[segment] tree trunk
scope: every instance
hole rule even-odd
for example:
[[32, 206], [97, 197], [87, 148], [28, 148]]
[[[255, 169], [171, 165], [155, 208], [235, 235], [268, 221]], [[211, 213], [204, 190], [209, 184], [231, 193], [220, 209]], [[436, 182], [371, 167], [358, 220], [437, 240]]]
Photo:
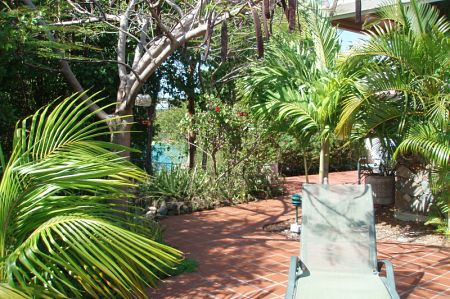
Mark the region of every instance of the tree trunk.
[[321, 143], [320, 157], [319, 176], [319, 181], [322, 185], [324, 183], [324, 179], [327, 178], [328, 181], [329, 165], [329, 139], [325, 138]]
[[[111, 142], [120, 145], [127, 147], [131, 147], [131, 133], [132, 123], [134, 119], [131, 112], [120, 114], [124, 115], [128, 115], [128, 116], [120, 119], [116, 119], [109, 121], [109, 125], [111, 132]], [[129, 151], [121, 151], [120, 154], [121, 156], [129, 158], [130, 156]]]
[[304, 164], [305, 174], [306, 183], [309, 183], [308, 168], [308, 164], [306, 154], [306, 152], [304, 152], [303, 155], [303, 160]]
[[207, 169], [207, 159], [208, 157], [206, 151], [203, 151], [202, 154], [202, 169], [205, 170]]
[[297, 1], [295, 0], [288, 0], [288, 24], [289, 32], [293, 32], [295, 29], [296, 18], [297, 6]]
[[216, 154], [218, 150], [215, 147], [212, 151], [211, 158], [212, 158], [213, 166], [214, 175], [217, 177], [218, 174], [217, 167]]
[[188, 156], [188, 168], [192, 170], [195, 166], [196, 144], [195, 146], [196, 137], [194, 129], [192, 128], [194, 124], [195, 108], [195, 99], [192, 95], [188, 99], [188, 113], [190, 121], [191, 128], [189, 129], [188, 136], [188, 145], [189, 149]]
[[263, 15], [262, 13], [263, 23], [265, 35], [266, 40], [269, 40], [271, 34], [269, 25], [268, 21], [269, 21], [271, 17], [270, 16], [269, 0], [264, 0], [262, 4], [262, 9]]
[[147, 109], [147, 115], [149, 123], [147, 125], [147, 139], [146, 154], [147, 152], [146, 163], [145, 168], [149, 174], [153, 174], [152, 159], [152, 146], [154, 134], [154, 123], [156, 107], [156, 102], [154, 99], [151, 104]]

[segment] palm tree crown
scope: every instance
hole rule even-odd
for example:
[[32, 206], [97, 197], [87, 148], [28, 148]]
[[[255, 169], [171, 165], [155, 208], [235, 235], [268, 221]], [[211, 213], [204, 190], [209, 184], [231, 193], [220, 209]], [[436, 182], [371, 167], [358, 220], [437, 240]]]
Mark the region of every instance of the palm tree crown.
[[322, 141], [321, 158], [321, 180], [328, 175], [328, 151], [329, 143], [339, 119], [342, 101], [350, 93], [357, 90], [353, 87], [359, 74], [355, 70], [339, 60], [340, 54], [340, 43], [336, 28], [332, 26], [329, 19], [321, 14], [317, 7], [303, 9], [301, 15], [303, 20], [302, 36], [299, 40], [279, 38], [269, 43], [264, 61], [255, 63], [241, 82], [241, 95], [249, 102], [254, 113], [262, 117], [286, 123], [306, 139], [313, 135], [319, 135]]
[[430, 5], [411, 1], [410, 5], [405, 5], [399, 2], [380, 8], [379, 19], [368, 25], [371, 29], [367, 34], [371, 37], [359, 47], [354, 48], [347, 54], [354, 60], [365, 60], [365, 81], [360, 83], [360, 93], [350, 98], [346, 102], [338, 128], [341, 134], [348, 134], [349, 124], [353, 125], [353, 131], [360, 138], [377, 132], [394, 140], [398, 146], [397, 153], [412, 151], [419, 152], [434, 162], [442, 166], [448, 164], [450, 151], [448, 142], [440, 142], [448, 139], [450, 87], [449, 81], [450, 75], [450, 40], [449, 35], [450, 23], [443, 17], [439, 17], [439, 12]]

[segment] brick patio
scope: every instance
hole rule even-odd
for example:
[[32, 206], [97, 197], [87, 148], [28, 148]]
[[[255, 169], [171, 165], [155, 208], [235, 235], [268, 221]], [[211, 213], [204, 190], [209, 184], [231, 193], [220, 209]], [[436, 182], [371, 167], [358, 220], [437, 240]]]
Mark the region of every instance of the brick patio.
[[[161, 283], [159, 288], [151, 291], [150, 298], [283, 298], [286, 289], [289, 258], [299, 253], [299, 241], [286, 240], [284, 236], [263, 231], [264, 225], [292, 218], [294, 211], [289, 201], [289, 196], [276, 199], [254, 202], [232, 207], [227, 207], [185, 215], [166, 218], [163, 222], [167, 227], [166, 238], [168, 243], [182, 250], [186, 256], [199, 262], [198, 272], [184, 274], [168, 279]], [[402, 298], [450, 298], [450, 252], [449, 248], [383, 241], [378, 243], [378, 258], [391, 260], [395, 269], [397, 290]], [[357, 179], [356, 172], [342, 172], [330, 174], [330, 183], [355, 183]], [[287, 178], [287, 188], [289, 193], [298, 192], [300, 184], [305, 181], [303, 177]], [[311, 181], [318, 181], [317, 176], [312, 176]]]

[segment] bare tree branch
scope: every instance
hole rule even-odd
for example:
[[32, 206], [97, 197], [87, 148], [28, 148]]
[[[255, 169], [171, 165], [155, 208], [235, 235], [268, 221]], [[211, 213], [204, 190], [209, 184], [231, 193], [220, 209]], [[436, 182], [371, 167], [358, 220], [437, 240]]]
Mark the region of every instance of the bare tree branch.
[[67, 0], [67, 3], [72, 6], [75, 11], [81, 14], [92, 15], [90, 12], [84, 9], [79, 5], [70, 0]]
[[24, 62], [24, 64], [37, 69], [47, 70], [48, 71], [57, 73], [61, 73], [61, 69], [56, 69], [48, 67], [41, 65], [31, 64], [33, 63]]
[[120, 64], [124, 66], [126, 68], [132, 73], [136, 76], [136, 79], [142, 84], [146, 82], [141, 81], [137, 72], [133, 70], [133, 68], [127, 64], [124, 64], [116, 60], [97, 60], [79, 59], [75, 59], [65, 58], [61, 60], [76, 62], [91, 63], [111, 63]]
[[119, 27], [120, 29], [118, 38], [117, 51], [117, 61], [119, 62], [118, 66], [119, 76], [121, 80], [125, 80], [127, 74], [125, 66], [126, 62], [126, 33], [128, 30], [129, 17], [131, 10], [136, 4], [136, 0], [131, 0], [128, 5], [124, 13], [120, 17], [120, 22]]
[[180, 7], [174, 2], [171, 0], [165, 0], [165, 2], [175, 10], [182, 19], [184, 16], [184, 14]]
[[89, 17], [85, 19], [74, 20], [66, 21], [62, 21], [55, 23], [50, 24], [50, 25], [55, 26], [65, 26], [83, 24], [98, 22], [108, 20], [108, 21], [112, 21], [119, 22], [119, 18], [117, 16], [109, 14], [106, 14], [105, 17]]
[[[60, 60], [59, 62], [62, 74], [68, 82], [71, 87], [77, 92], [82, 93], [84, 92], [84, 90], [80, 83], [71, 69], [67, 61]], [[85, 103], [89, 106], [89, 110], [96, 113], [97, 117], [101, 119], [108, 119], [109, 115], [104, 111], [96, 104], [90, 100], [89, 100], [87, 95], [83, 93], [82, 98], [87, 101]], [[35, 6], [31, 0], [22, 0], [30, 9], [36, 10]], [[46, 33], [49, 40], [55, 41], [53, 34], [47, 29]], [[44, 21], [40, 21], [41, 24], [45, 25]], [[55, 50], [57, 53], [61, 51]]]
[[151, 10], [151, 14], [153, 18], [154, 18], [158, 25], [158, 26], [166, 36], [170, 39], [171, 43], [177, 43], [177, 41], [173, 34], [172, 33], [169, 28], [167, 28], [161, 20], [157, 13], [152, 9]]
[[[140, 40], [138, 44], [136, 45], [134, 58], [132, 66], [134, 69], [140, 59], [145, 50], [145, 44], [148, 37], [149, 36], [145, 33], [148, 29], [150, 21], [146, 18], [142, 23], [141, 29], [140, 32]], [[137, 74], [134, 75], [138, 76]]]

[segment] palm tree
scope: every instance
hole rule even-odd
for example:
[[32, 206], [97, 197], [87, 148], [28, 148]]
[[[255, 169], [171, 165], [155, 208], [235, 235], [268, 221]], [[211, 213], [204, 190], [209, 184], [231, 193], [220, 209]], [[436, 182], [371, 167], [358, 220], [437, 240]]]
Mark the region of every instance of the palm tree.
[[91, 121], [95, 112], [87, 113], [86, 100], [80, 101], [82, 95], [69, 97], [57, 105], [52, 104], [39, 110], [34, 115], [16, 124], [14, 147], [9, 161], [3, 168], [0, 185], [0, 285], [0, 298], [62, 297], [77, 298], [88, 296], [112, 298], [118, 296], [125, 298], [146, 297], [146, 287], [154, 285], [159, 274], [179, 260], [181, 252], [151, 240], [151, 230], [129, 220], [138, 216], [127, 213], [125, 209], [117, 209], [125, 199], [131, 196], [127, 189], [145, 178], [144, 172], [114, 152], [129, 149], [93, 138], [110, 134], [105, 121]]
[[302, 11], [302, 38], [297, 40], [293, 37], [275, 39], [268, 45], [264, 60], [255, 63], [240, 83], [240, 92], [243, 98], [250, 103], [252, 111], [258, 116], [277, 121], [286, 122], [305, 140], [316, 134], [320, 136], [321, 141], [319, 175], [321, 183], [328, 175], [330, 141], [334, 134], [334, 130], [339, 119], [342, 100], [351, 92], [356, 92], [354, 85], [359, 73], [344, 63], [339, 63], [340, 43], [336, 29], [332, 26], [329, 19], [321, 14], [319, 9], [315, 7]]
[[[360, 138], [375, 133], [396, 141], [395, 157], [401, 154], [412, 153], [419, 154], [430, 163], [441, 169], [448, 169], [450, 150], [449, 131], [450, 75], [450, 41], [449, 34], [450, 24], [445, 18], [439, 16], [439, 11], [432, 6], [412, 0], [408, 6], [398, 1], [380, 9], [378, 19], [368, 25], [370, 39], [359, 47], [354, 48], [349, 54], [352, 60], [367, 60], [365, 70], [366, 74], [365, 81], [361, 82], [360, 94], [347, 99], [338, 129], [341, 134], [347, 135], [351, 126], [355, 135]], [[448, 180], [446, 190], [450, 192]]]

